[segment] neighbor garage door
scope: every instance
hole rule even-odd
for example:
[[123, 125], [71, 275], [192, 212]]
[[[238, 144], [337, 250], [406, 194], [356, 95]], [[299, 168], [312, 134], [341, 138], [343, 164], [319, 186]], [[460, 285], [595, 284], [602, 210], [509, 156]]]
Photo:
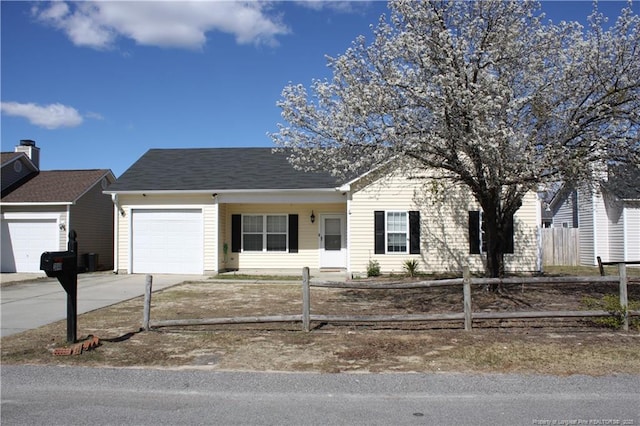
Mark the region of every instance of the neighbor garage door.
[[1, 228], [2, 249], [1, 260], [1, 272], [40, 272], [40, 258], [42, 253], [46, 251], [59, 251], [59, 233], [56, 219], [2, 219]]
[[133, 210], [132, 217], [132, 273], [160, 273], [203, 274], [203, 230], [202, 211], [198, 209], [171, 210], [167, 209], [159, 210]]

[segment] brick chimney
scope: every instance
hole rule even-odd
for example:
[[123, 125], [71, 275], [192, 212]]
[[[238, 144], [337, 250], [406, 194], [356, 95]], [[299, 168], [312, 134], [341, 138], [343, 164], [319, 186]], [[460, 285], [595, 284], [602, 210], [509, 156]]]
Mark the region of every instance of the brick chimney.
[[21, 152], [26, 153], [34, 165], [39, 169], [40, 165], [39, 166], [40, 154], [40, 149], [36, 145], [35, 141], [26, 139], [20, 140], [20, 144], [15, 147], [15, 152]]

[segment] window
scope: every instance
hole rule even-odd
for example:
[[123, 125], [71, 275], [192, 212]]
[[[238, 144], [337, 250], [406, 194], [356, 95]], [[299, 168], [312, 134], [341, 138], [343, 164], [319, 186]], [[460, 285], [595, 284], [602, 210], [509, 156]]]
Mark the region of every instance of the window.
[[408, 229], [407, 218], [407, 212], [386, 212], [386, 230], [387, 252], [390, 253], [407, 253], [407, 233]]
[[420, 215], [418, 211], [375, 211], [374, 216], [375, 240], [375, 254], [405, 253], [416, 254], [420, 254]]
[[279, 252], [288, 251], [293, 253], [298, 251], [298, 215], [244, 215], [234, 214], [232, 217], [232, 252], [248, 251], [258, 251]]
[[263, 251], [263, 216], [251, 216], [245, 215], [242, 219], [242, 246], [244, 251]]
[[[469, 250], [470, 254], [478, 254], [487, 252], [487, 242], [485, 230], [485, 220], [482, 211], [469, 211]], [[506, 237], [504, 253], [514, 253], [514, 233], [513, 216], [510, 221], [506, 224], [505, 229]]]
[[278, 216], [266, 216], [266, 247], [267, 251], [287, 251], [287, 217], [283, 215]]

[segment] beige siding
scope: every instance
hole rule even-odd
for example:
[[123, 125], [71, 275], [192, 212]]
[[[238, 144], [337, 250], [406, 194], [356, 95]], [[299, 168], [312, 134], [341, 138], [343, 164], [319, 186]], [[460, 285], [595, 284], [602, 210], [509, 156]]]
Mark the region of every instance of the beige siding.
[[[229, 259], [227, 269], [300, 269], [306, 266], [313, 268], [318, 268], [319, 264], [318, 242], [319, 223], [318, 219], [312, 225], [310, 218], [312, 210], [317, 218], [322, 214], [333, 213], [345, 213], [345, 204], [326, 204], [322, 205], [312, 204], [227, 204], [224, 215], [225, 220], [224, 233], [225, 237], [221, 244], [227, 243], [229, 247]], [[299, 248], [298, 253], [279, 252], [251, 252], [231, 253], [231, 216], [234, 214], [299, 214]]]
[[[483, 256], [469, 254], [468, 229], [468, 210], [478, 210], [477, 205], [467, 190], [460, 187], [451, 187], [445, 188], [428, 179], [411, 179], [398, 175], [381, 178], [355, 190], [349, 206], [351, 233], [350, 270], [356, 275], [365, 275], [369, 260], [377, 260], [383, 272], [401, 273], [405, 260], [412, 259], [420, 260], [422, 272], [441, 272], [450, 271], [459, 272], [464, 265], [469, 265], [475, 272], [483, 269]], [[420, 211], [421, 223], [421, 251], [420, 255], [400, 254], [374, 254], [374, 214], [376, 210]], [[539, 213], [537, 195], [533, 193], [525, 199], [523, 206], [515, 217], [515, 254], [506, 256], [508, 270], [523, 270], [532, 271], [538, 269], [538, 233]]]
[[[229, 264], [231, 252], [230, 234], [227, 234], [226, 226], [227, 208], [227, 204], [218, 204], [218, 219], [216, 229], [218, 236], [218, 270], [225, 270], [230, 267]], [[227, 253], [225, 256], [224, 248], [227, 243]]]
[[203, 206], [203, 218], [204, 232], [203, 236], [204, 250], [204, 254], [203, 258], [204, 262], [204, 269], [205, 273], [214, 273], [218, 271], [219, 258], [218, 253], [219, 249], [218, 228], [218, 205], [216, 204]]
[[83, 254], [94, 253], [98, 255], [98, 269], [103, 270], [113, 269], [113, 205], [110, 195], [102, 194], [102, 186], [98, 183], [78, 200], [75, 205], [70, 206], [70, 228], [77, 232], [77, 238], [80, 261], [84, 266]]

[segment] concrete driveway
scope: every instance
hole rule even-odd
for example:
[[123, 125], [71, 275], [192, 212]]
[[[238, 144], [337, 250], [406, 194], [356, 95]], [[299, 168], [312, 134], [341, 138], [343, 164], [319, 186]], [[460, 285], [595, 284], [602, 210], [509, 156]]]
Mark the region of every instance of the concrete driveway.
[[[55, 278], [48, 278], [41, 274], [2, 274], [2, 285], [0, 289], [1, 309], [1, 327], [0, 338], [67, 318], [67, 295], [63, 288]], [[77, 304], [78, 315], [87, 312], [139, 296], [144, 295], [146, 274], [126, 274], [118, 275], [110, 272], [78, 274], [78, 289]], [[153, 291], [169, 287], [187, 281], [197, 281], [206, 280], [211, 277], [200, 275], [158, 275], [153, 275]], [[10, 281], [14, 284], [7, 285]]]

